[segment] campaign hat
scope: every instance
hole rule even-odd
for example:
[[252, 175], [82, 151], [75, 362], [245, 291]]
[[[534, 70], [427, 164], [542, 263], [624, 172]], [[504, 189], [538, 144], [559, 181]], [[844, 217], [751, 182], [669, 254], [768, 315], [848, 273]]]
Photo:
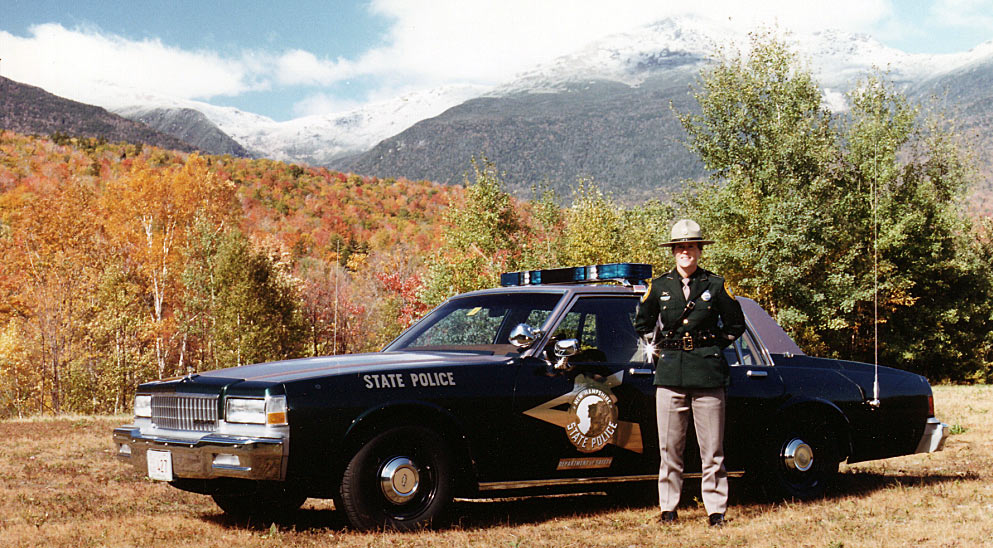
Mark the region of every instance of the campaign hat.
[[676, 222], [671, 229], [670, 241], [661, 245], [671, 247], [683, 243], [696, 243], [701, 246], [715, 243], [711, 240], [707, 240], [703, 238], [701, 229], [698, 223], [689, 219], [684, 219]]

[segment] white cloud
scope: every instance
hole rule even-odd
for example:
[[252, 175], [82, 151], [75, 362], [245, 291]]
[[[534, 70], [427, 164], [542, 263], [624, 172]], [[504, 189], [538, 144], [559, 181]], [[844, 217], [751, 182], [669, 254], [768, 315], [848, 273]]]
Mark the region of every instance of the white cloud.
[[355, 75], [354, 64], [346, 60], [340, 60], [332, 62], [318, 59], [314, 54], [301, 50], [292, 50], [281, 55], [276, 62], [276, 76], [279, 83], [285, 85], [330, 85]]
[[293, 111], [296, 115], [301, 117], [305, 116], [347, 112], [363, 105], [356, 100], [344, 99], [325, 93], [318, 93], [309, 96], [293, 104]]
[[68, 30], [58, 24], [44, 24], [30, 27], [30, 37], [19, 37], [0, 31], [0, 46], [3, 74], [13, 79], [39, 86], [51, 92], [78, 100], [105, 103], [108, 95], [124, 93], [142, 93], [182, 99], [207, 99], [221, 95], [235, 95], [256, 89], [264, 89], [268, 84], [257, 77], [257, 66], [239, 59], [226, 59], [212, 52], [188, 51], [166, 45], [157, 39], [136, 41], [102, 33], [94, 29]]
[[574, 51], [599, 38], [654, 22], [669, 16], [688, 15], [727, 21], [746, 30], [771, 25], [802, 31], [832, 28], [854, 31], [866, 31], [893, 12], [889, 0], [839, 0], [829, 3], [776, 0], [745, 2], [738, 0], [702, 0], [689, 5], [651, 0], [608, 2], [601, 0], [480, 0], [374, 0], [370, 8], [376, 13], [393, 19], [387, 45], [370, 51], [355, 61], [359, 72], [378, 74], [390, 73], [430, 81], [470, 80], [480, 82], [499, 83], [534, 65]]
[[[912, 10], [900, 0], [836, 0], [829, 2], [798, 2], [794, 0], [696, 0], [692, 3], [651, 0], [411, 0], [371, 0], [369, 10], [390, 22], [387, 28], [367, 30], [385, 36], [382, 44], [351, 58], [337, 58], [311, 50], [283, 49], [273, 43], [226, 56], [210, 51], [191, 51], [168, 45], [157, 39], [133, 40], [89, 28], [67, 30], [56, 23], [33, 26], [25, 38], [0, 31], [1, 74], [77, 100], [109, 105], [113, 92], [205, 100], [220, 96], [236, 96], [251, 91], [296, 89], [310, 95], [293, 106], [297, 114], [337, 112], [358, 106], [358, 101], [378, 102], [394, 94], [446, 84], [498, 85], [535, 65], [575, 51], [595, 40], [672, 16], [686, 15], [720, 20], [746, 30], [771, 26], [802, 32], [829, 29], [887, 35], [916, 36], [931, 30], [905, 16]], [[944, 23], [948, 29], [982, 26], [993, 29], [993, 0], [931, 0], [931, 25]], [[349, 87], [363, 91], [347, 93]]]
[[988, 30], [993, 29], [993, 0], [937, 0], [931, 8], [930, 13], [939, 24], [949, 27], [960, 27]]

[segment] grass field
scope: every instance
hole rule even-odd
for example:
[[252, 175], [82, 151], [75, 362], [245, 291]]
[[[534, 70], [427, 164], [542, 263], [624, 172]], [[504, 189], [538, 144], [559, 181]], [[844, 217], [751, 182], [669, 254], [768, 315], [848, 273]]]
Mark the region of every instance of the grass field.
[[311, 499], [291, 521], [254, 526], [228, 520], [208, 497], [187, 493], [142, 478], [112, 456], [111, 428], [128, 421], [128, 417], [89, 417], [49, 418], [0, 422], [0, 546], [7, 548], [26, 546], [80, 547], [95, 546], [184, 546], [251, 547], [260, 546], [535, 547], [729, 546], [837, 548], [844, 547], [909, 546], [962, 547], [993, 545], [993, 386], [939, 386], [934, 388], [937, 416], [954, 428], [944, 451], [841, 467], [842, 472], [824, 500], [806, 503], [758, 501], [733, 481], [728, 526], [716, 531], [705, 526], [706, 513], [693, 495], [700, 485], [689, 481], [677, 524], [668, 526], [655, 524], [656, 508], [649, 499], [623, 504], [602, 494], [457, 503], [457, 524], [443, 530], [414, 533], [358, 533], [350, 530], [329, 502]]

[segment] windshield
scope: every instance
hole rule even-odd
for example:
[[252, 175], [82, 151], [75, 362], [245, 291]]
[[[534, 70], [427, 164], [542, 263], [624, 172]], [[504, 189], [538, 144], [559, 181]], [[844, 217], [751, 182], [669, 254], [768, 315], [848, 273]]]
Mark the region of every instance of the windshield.
[[385, 349], [389, 351], [402, 350], [432, 350], [470, 352], [489, 354], [500, 354], [517, 353], [517, 349], [508, 340], [511, 330], [520, 323], [526, 323], [536, 328], [541, 328], [562, 296], [562, 293], [505, 293], [452, 298], [412, 327]]

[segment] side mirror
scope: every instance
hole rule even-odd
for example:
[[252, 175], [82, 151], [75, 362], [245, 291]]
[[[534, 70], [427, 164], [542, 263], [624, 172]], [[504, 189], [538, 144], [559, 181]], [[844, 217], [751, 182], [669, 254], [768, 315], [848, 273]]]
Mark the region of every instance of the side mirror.
[[568, 358], [575, 355], [579, 352], [579, 341], [576, 339], [564, 339], [556, 342], [554, 346], [554, 355], [560, 359], [554, 365], [554, 369], [559, 370], [568, 371], [573, 368], [568, 362]]
[[510, 334], [509, 339], [510, 344], [520, 349], [526, 349], [533, 345], [543, 334], [542, 330], [536, 329], [525, 323], [521, 323], [514, 327]]

